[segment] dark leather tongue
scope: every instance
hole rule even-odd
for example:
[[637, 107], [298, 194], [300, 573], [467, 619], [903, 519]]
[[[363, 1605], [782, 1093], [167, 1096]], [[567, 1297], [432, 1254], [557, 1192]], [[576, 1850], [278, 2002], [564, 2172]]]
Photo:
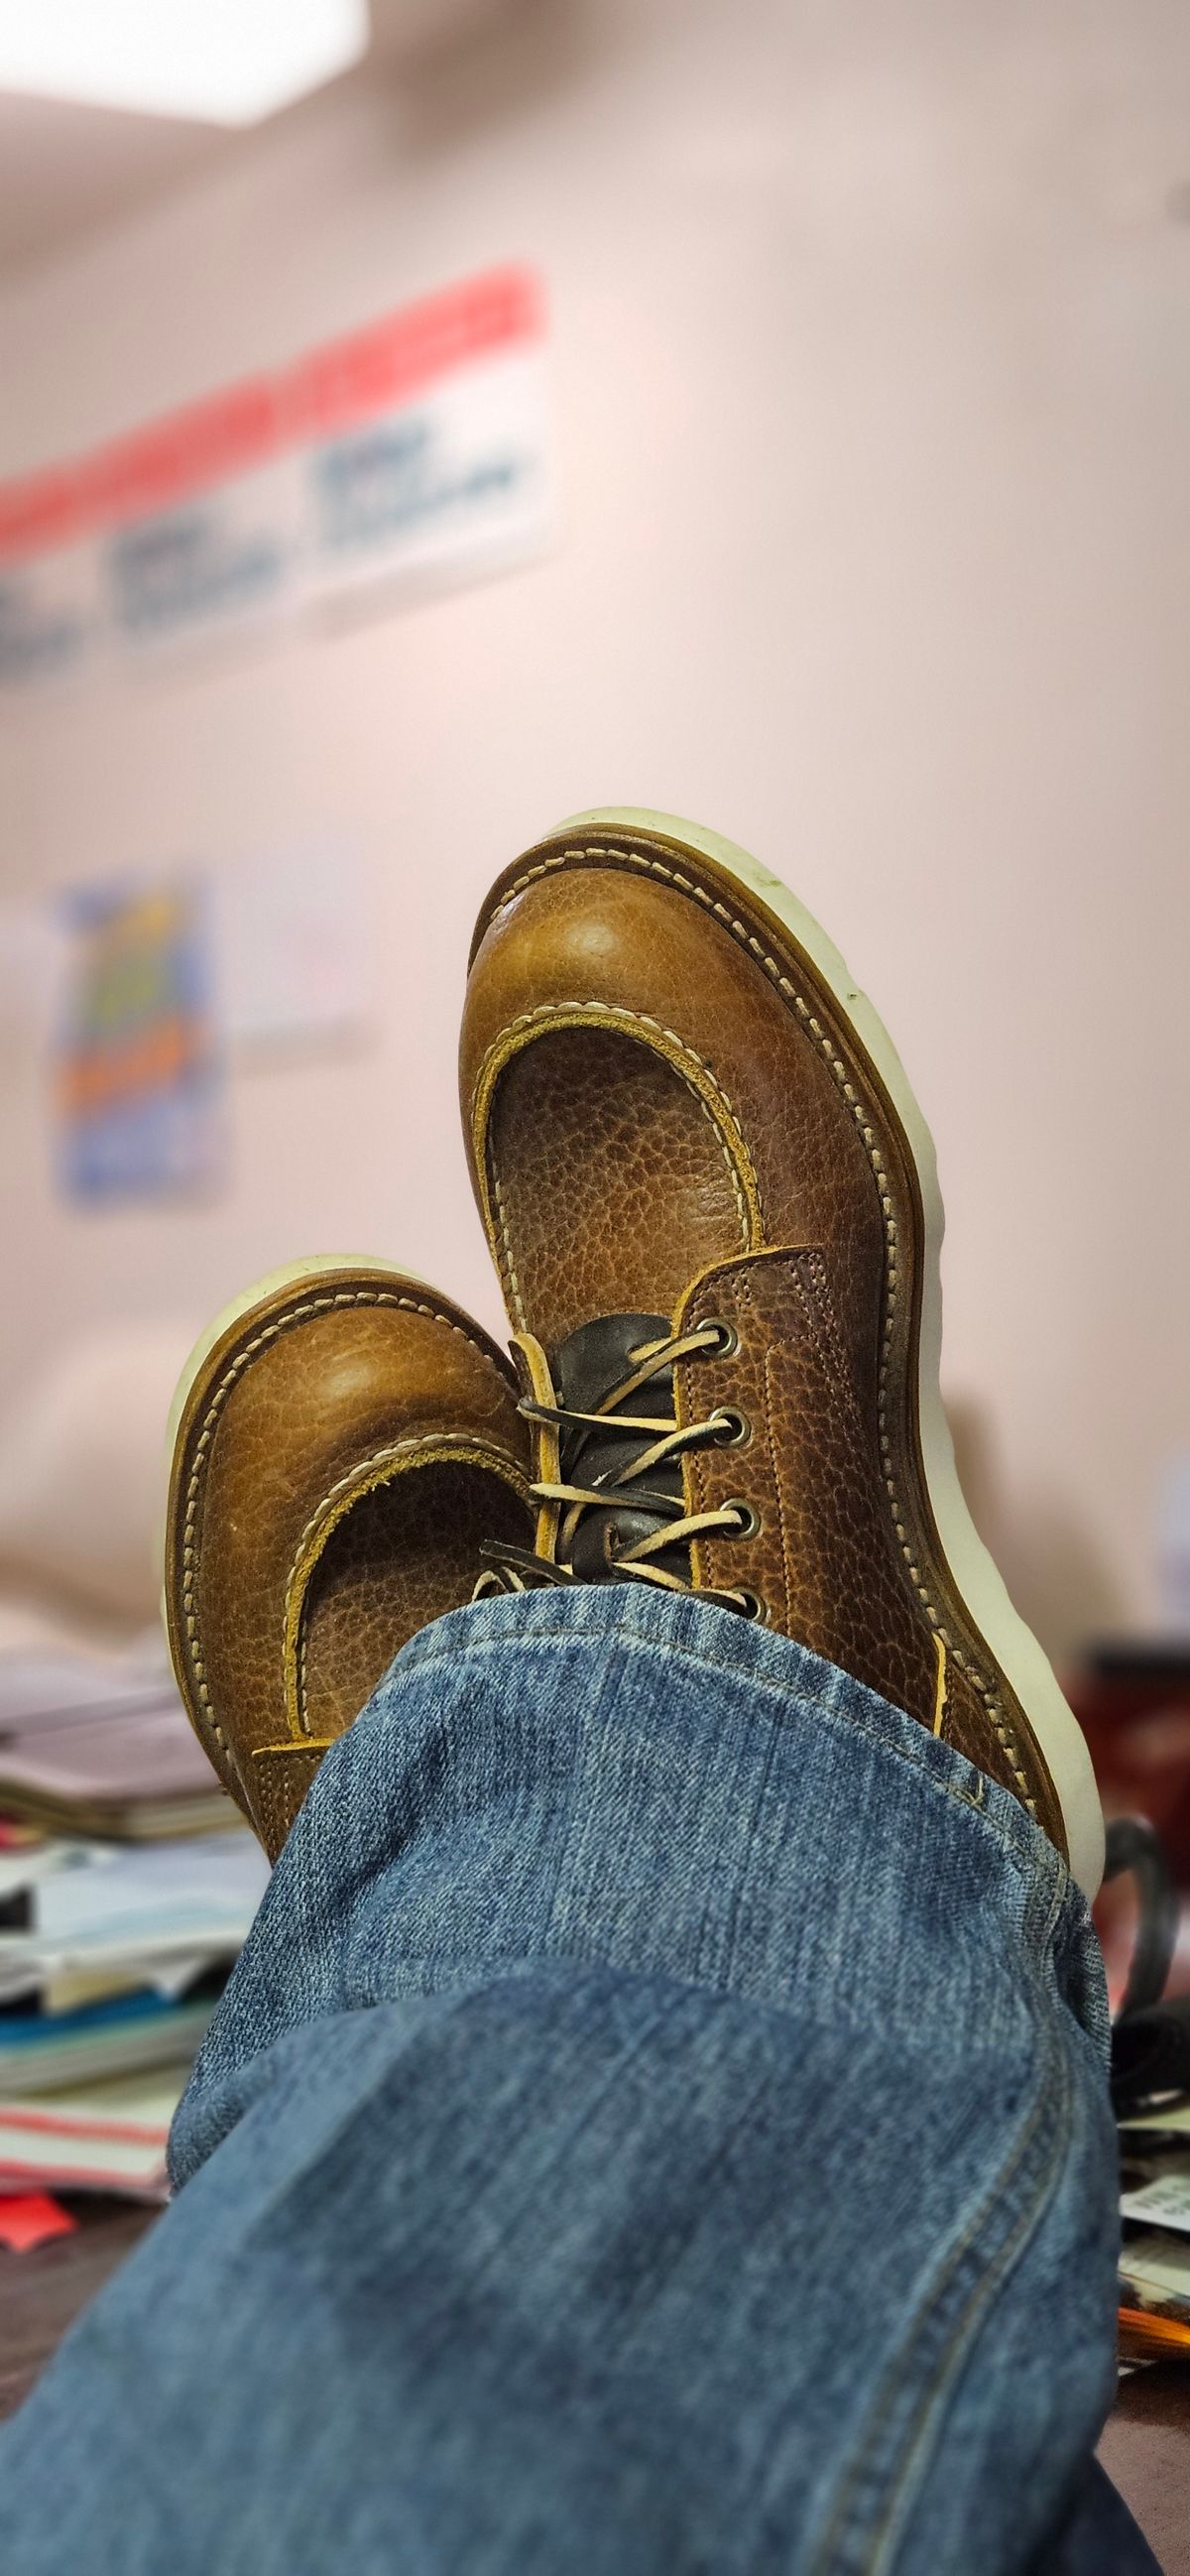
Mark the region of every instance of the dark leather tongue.
[[[575, 1331], [554, 1352], [551, 1369], [560, 1401], [569, 1411], [602, 1412], [607, 1395], [635, 1371], [641, 1346], [666, 1340], [672, 1327], [664, 1315], [634, 1313], [601, 1317]], [[617, 1556], [676, 1516], [665, 1504], [682, 1504], [683, 1482], [680, 1460], [652, 1469], [605, 1509], [593, 1505], [582, 1515], [569, 1556], [575, 1578], [584, 1582], [618, 1579]], [[618, 1416], [673, 1421], [673, 1370], [668, 1368], [651, 1377], [606, 1413], [606, 1430], [577, 1424], [561, 1434], [561, 1471], [565, 1482], [588, 1487], [609, 1484], [662, 1435], [616, 1425]], [[691, 1571], [688, 1549], [678, 1546], [650, 1560], [688, 1583]]]

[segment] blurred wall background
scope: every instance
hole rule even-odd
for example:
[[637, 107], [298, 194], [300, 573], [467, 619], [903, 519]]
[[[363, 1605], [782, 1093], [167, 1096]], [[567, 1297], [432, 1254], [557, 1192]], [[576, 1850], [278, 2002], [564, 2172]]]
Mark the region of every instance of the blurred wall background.
[[527, 258], [543, 271], [552, 309], [554, 429], [563, 510], [555, 549], [531, 569], [323, 635], [299, 634], [7, 714], [0, 732], [0, 876], [5, 895], [179, 859], [233, 872], [249, 853], [324, 828], [359, 847], [369, 871], [382, 1011], [374, 1050], [236, 1077], [231, 1188], [209, 1207], [81, 1215], [54, 1197], [44, 1134], [44, 1083], [10, 994], [0, 1055], [0, 1413], [42, 1357], [104, 1319], [176, 1319], [180, 1335], [265, 1268], [316, 1249], [374, 1250], [401, 1259], [498, 1320], [458, 1138], [453, 1049], [469, 929], [489, 876], [564, 813], [594, 802], [643, 802], [693, 814], [753, 846], [822, 915], [892, 1027], [936, 1134], [947, 1207], [947, 1381], [991, 1419], [990, 1513], [1020, 1602], [1059, 1649], [1085, 1629], [1151, 1619], [1153, 1523], [1163, 1461], [1190, 1440], [1185, 1186], [1187, 359], [1190, 20], [1180, 0], [868, 0], [542, 0], [478, 14], [454, 43], [374, 65], [256, 134], [189, 161], [169, 190], [43, 255], [17, 240], [0, 279], [0, 470], [10, 473], [86, 445], [495, 259]]

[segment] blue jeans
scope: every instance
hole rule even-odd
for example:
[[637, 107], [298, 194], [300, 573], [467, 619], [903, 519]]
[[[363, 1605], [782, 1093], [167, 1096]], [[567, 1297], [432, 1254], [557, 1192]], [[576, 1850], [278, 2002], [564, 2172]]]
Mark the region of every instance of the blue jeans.
[[324, 1767], [281, 1860], [175, 2122], [175, 2205], [77, 2327], [0, 2445], [0, 2560], [21, 2576], [588, 2576], [982, 2576], [982, 2571], [1141, 2570], [1156, 2563], [1089, 2457], [1112, 2392], [1117, 2218], [1103, 1976], [1084, 1901], [1022, 1810], [944, 1743], [813, 1654], [717, 1609], [626, 1585], [485, 1601], [415, 1638]]

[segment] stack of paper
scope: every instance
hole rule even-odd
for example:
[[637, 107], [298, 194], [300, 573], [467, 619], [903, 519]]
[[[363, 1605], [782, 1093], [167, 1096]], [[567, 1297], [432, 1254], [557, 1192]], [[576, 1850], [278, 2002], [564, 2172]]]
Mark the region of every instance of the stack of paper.
[[34, 2100], [0, 2101], [0, 2193], [24, 2193], [38, 2189], [67, 2192], [100, 2190], [143, 2199], [163, 2199], [166, 2195], [165, 2149], [170, 2123], [185, 2084], [187, 2070], [183, 2068], [44, 2092]]
[[218, 1784], [185, 1716], [158, 1638], [119, 1658], [50, 1644], [0, 1654], [0, 2194], [99, 2188], [156, 2196], [164, 2187], [163, 2151], [168, 2122], [222, 1984], [247, 1935], [269, 1873], [263, 1855]]
[[[61, 2011], [136, 1985], [170, 1997], [185, 1991], [209, 1966], [232, 1961], [246, 1938], [269, 1871], [254, 1839], [240, 1829], [187, 1843], [174, 1840], [128, 1846], [87, 1842], [43, 1846], [27, 1855], [0, 1855], [0, 1886], [10, 1891], [0, 1938], [0, 2007], [35, 1995]], [[15, 1881], [20, 1902], [11, 1901]]]
[[229, 1805], [186, 1718], [161, 1642], [154, 1637], [137, 1652], [119, 1656], [62, 1649], [12, 1651], [0, 1657], [0, 1813], [43, 1829], [126, 1838], [158, 1838], [224, 1826]]
[[13, 2011], [0, 2015], [0, 2099], [20, 2098], [122, 2072], [189, 2064], [202, 2040], [213, 2010], [219, 1978], [211, 1976], [177, 2002], [143, 1988], [73, 2012]]
[[1120, 2263], [1122, 2294], [1146, 2311], [1190, 2324], [1190, 2099], [1173, 2097], [1120, 2123], [1122, 2170], [1121, 2210], [1125, 2225]]

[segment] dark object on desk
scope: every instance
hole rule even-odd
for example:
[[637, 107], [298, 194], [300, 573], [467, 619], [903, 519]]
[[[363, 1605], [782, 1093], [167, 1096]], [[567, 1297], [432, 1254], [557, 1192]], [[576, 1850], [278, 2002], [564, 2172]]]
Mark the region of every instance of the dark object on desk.
[[1151, 1641], [1105, 1640], [1089, 1648], [1078, 1673], [1068, 1679], [1068, 1696], [1087, 1739], [1108, 1814], [1142, 1814], [1160, 1833], [1177, 1884], [1190, 1889], [1190, 1641], [1158, 1638]]
[[1112, 1818], [1106, 1832], [1104, 1884], [1127, 1873], [1135, 1879], [1138, 1904], [1138, 1928], [1125, 1987], [1118, 2009], [1118, 2020], [1157, 2004], [1165, 1992], [1176, 1945], [1178, 1922], [1178, 1894], [1161, 1837], [1145, 1816]]
[[1178, 1924], [1178, 1893], [1161, 1839], [1145, 1817], [1113, 1818], [1107, 1829], [1104, 1884], [1128, 1872], [1136, 1882], [1139, 1921], [1125, 1987], [1112, 2029], [1111, 2092], [1118, 2117], [1158, 2094], [1190, 2091], [1190, 1996], [1162, 2001], [1174, 1954]]
[[1111, 2092], [1117, 2116], [1125, 2116], [1156, 2096], [1190, 2093], [1190, 1998], [1183, 1995], [1122, 2018], [1114, 2026], [1112, 2044]]
[[1093, 1644], [1085, 1653], [1086, 1670], [1093, 1681], [1127, 1691], [1148, 1692], [1155, 1686], [1174, 1690], [1190, 1699], [1190, 1640], [1174, 1638], [1139, 1639], [1105, 1640]]

